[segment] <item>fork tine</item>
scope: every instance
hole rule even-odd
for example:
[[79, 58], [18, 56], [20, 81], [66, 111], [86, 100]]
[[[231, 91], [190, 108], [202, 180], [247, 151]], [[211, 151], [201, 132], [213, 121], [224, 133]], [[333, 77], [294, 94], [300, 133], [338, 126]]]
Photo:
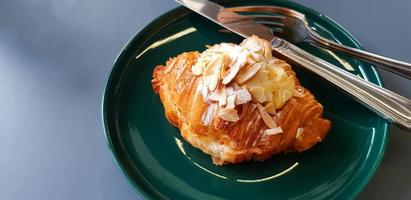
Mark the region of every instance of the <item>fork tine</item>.
[[[277, 27], [272, 27], [271, 25], [267, 24], [267, 26], [269, 26], [273, 32], [273, 33], [278, 34], [280, 34], [284, 32], [285, 31], [281, 28]], [[233, 32], [227, 29], [220, 29], [219, 32], [226, 33], [233, 33]]]
[[274, 6], [237, 6], [239, 7], [234, 7], [224, 8], [230, 11], [237, 12], [258, 12], [275, 13], [282, 13], [280, 14], [286, 13], [283, 8]]
[[[268, 27], [271, 28], [272, 31], [277, 32], [283, 32], [283, 30], [285, 27], [285, 25], [284, 24], [272, 21], [259, 21], [257, 20], [256, 22]], [[232, 26], [240, 26], [243, 24], [240, 22], [235, 24], [233, 22]], [[226, 29], [222, 29], [219, 31], [224, 32], [232, 32]]]
[[[283, 32], [284, 27], [285, 29], [284, 18], [286, 17], [279, 16], [261, 15], [242, 15], [241, 19], [249, 20], [253, 20], [256, 22], [269, 27], [275, 32]], [[237, 25], [241, 25], [241, 21], [240, 21], [235, 24]]]
[[233, 12], [260, 12], [272, 14], [281, 14], [286, 16], [290, 16], [297, 17], [301, 19], [305, 19], [305, 15], [297, 11], [283, 7], [271, 6], [240, 6], [238, 7], [234, 7], [224, 8], [226, 9]]
[[243, 15], [242, 19], [250, 19], [254, 20], [258, 22], [260, 21], [264, 21], [275, 23], [283, 26], [285, 17], [281, 16], [263, 15]]
[[273, 23], [265, 22], [261, 22], [262, 25], [269, 27], [274, 34], [276, 34], [276, 35], [284, 32], [284, 26], [281, 26], [277, 24]]
[[[305, 22], [305, 15], [296, 11], [284, 7], [270, 6], [241, 6], [239, 7], [235, 7], [225, 8], [229, 11], [236, 12], [241, 14], [241, 19], [252, 20], [256, 21], [256, 22], [271, 28], [274, 34], [281, 37], [287, 32], [285, 24], [289, 23], [289, 17], [297, 18]], [[227, 30], [220, 30], [223, 32], [230, 32]]]
[[284, 29], [284, 25], [275, 23], [267, 22], [257, 22], [263, 25], [267, 26], [271, 28]]

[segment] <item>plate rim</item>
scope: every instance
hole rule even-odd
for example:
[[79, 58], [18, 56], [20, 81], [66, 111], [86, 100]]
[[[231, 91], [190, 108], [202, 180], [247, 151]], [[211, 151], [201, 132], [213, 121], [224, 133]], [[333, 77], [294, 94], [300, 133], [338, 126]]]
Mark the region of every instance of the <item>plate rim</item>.
[[[127, 181], [130, 186], [144, 199], [154, 199], [154, 197], [141, 186], [148, 183], [139, 183], [132, 178], [121, 162], [118, 151], [113, 143], [108, 125], [109, 121], [107, 112], [109, 104], [108, 100], [110, 95], [112, 92], [109, 87], [113, 85], [113, 77], [119, 69], [119, 66], [123, 57], [127, 55], [130, 50], [131, 45], [136, 41], [143, 41], [140, 47], [144, 45], [151, 37], [155, 33], [159, 31], [161, 27], [165, 27], [177, 20], [193, 12], [182, 6], [178, 6], [160, 15], [146, 25], [126, 43], [116, 57], [112, 68], [107, 76], [106, 83], [102, 97], [101, 106], [101, 113], [103, 129], [106, 140], [106, 143], [116, 164], [120, 169], [122, 175]], [[377, 153], [377, 159], [371, 167], [371, 172], [365, 177], [357, 188], [353, 191], [349, 197], [353, 199], [359, 196], [363, 192], [367, 185], [374, 176], [383, 159], [387, 147], [389, 130], [389, 122], [383, 120], [382, 125], [383, 131], [382, 144]], [[356, 38], [342, 26], [327, 16], [320, 13], [310, 8], [295, 2], [292, 2], [287, 0], [282, 2], [310, 12], [315, 15], [320, 17], [329, 22], [332, 27], [337, 29], [346, 35], [348, 39], [352, 41], [355, 46], [355, 48], [364, 49], [362, 45], [358, 42]], [[371, 69], [371, 73], [375, 76], [377, 84], [382, 87], [384, 85], [379, 72], [375, 68], [374, 66], [370, 65]], [[241, 2], [246, 2], [250, 0], [238, 0], [233, 3]], [[275, 0], [267, 0], [270, 2], [275, 2]], [[151, 193], [156, 193], [159, 191], [152, 191]], [[141, 174], [138, 174], [143, 178], [145, 177]], [[262, 0], [260, 4], [265, 3]]]

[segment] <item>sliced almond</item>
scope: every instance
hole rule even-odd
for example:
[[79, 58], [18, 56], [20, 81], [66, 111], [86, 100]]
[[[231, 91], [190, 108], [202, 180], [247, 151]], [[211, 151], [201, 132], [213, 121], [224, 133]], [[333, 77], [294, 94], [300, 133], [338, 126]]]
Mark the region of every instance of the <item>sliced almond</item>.
[[226, 105], [227, 101], [226, 87], [222, 85], [220, 90], [219, 91], [220, 95], [218, 96], [220, 96], [219, 101], [219, 106], [223, 106]]
[[211, 92], [209, 96], [209, 99], [213, 101], [219, 101], [219, 97], [217, 93], [216, 92], [216, 91], [212, 92]]
[[252, 100], [252, 97], [250, 93], [249, 93], [247, 89], [243, 88], [236, 90], [236, 96], [235, 103], [236, 105], [240, 105], [248, 102]]
[[273, 115], [276, 114], [276, 110], [274, 105], [271, 101], [270, 103], [268, 103], [264, 106], [265, 112], [266, 110], [269, 114]]
[[209, 77], [208, 82], [208, 88], [210, 91], [214, 91], [216, 88], [218, 84], [219, 77], [219, 73], [215, 74], [214, 75]]
[[201, 75], [204, 69], [206, 63], [204, 59], [205, 55], [208, 52], [206, 51], [201, 54], [200, 55], [196, 62], [191, 68], [192, 73], [195, 75]]
[[239, 115], [237, 114], [237, 110], [230, 108], [223, 108], [218, 111], [218, 117], [226, 121], [233, 122], [237, 122], [239, 119]]
[[240, 69], [240, 66], [235, 64], [233, 65], [232, 65], [226, 74], [223, 78], [222, 84], [227, 84], [231, 82], [236, 75]]
[[226, 105], [227, 103], [227, 99], [225, 95], [224, 97], [220, 98], [219, 103], [219, 105], [220, 107]]
[[225, 107], [229, 108], [233, 108], [231, 109], [235, 108], [235, 104], [236, 96], [237, 95], [233, 94], [227, 97], [227, 106]]
[[255, 76], [262, 66], [264, 64], [260, 62], [261, 63], [256, 63], [252, 65], [248, 65], [241, 69], [235, 78], [235, 79], [238, 84], [242, 84], [244, 83], [250, 79]]
[[209, 126], [211, 124], [214, 114], [217, 109], [217, 105], [213, 103], [214, 104], [210, 104], [205, 111], [202, 116], [202, 121], [204, 126]]
[[222, 83], [225, 84], [227, 84], [231, 82], [243, 66], [246, 64], [247, 60], [247, 51], [241, 51], [241, 52], [237, 57], [233, 65], [231, 65], [227, 73], [227, 74], [224, 75]]
[[302, 140], [302, 135], [304, 131], [304, 128], [301, 127], [297, 129], [296, 135], [296, 139], [300, 141]]
[[228, 70], [231, 63], [232, 62], [230, 57], [228, 55], [224, 54], [223, 53], [224, 61], [222, 64], [220, 71], [220, 77], [224, 77], [227, 73]]
[[263, 120], [266, 125], [270, 128], [276, 128], [277, 126], [277, 125], [273, 119], [269, 114], [269, 113], [265, 111], [264, 107], [260, 104], [258, 102], [257, 107], [259, 111], [259, 113]]
[[196, 86], [197, 88], [196, 87], [196, 92], [200, 92], [200, 94], [202, 89], [203, 83], [203, 79], [201, 78], [203, 77], [199, 78]]
[[250, 55], [252, 59], [256, 62], [260, 62], [264, 61], [264, 56], [260, 54], [254, 52], [250, 52]]
[[208, 87], [210, 91], [214, 91], [216, 88], [218, 84], [218, 82], [220, 78], [220, 68], [222, 67], [223, 61], [223, 57], [221, 56], [216, 59], [208, 63], [205, 70], [203, 76], [204, 74], [205, 83]]
[[203, 97], [204, 102], [208, 101], [209, 96], [208, 92], [208, 88], [205, 84], [204, 86], [204, 79], [201, 77], [198, 82], [197, 85], [197, 91], [199, 91]]
[[243, 41], [240, 45], [240, 46], [244, 47], [253, 52], [257, 52], [256, 53], [260, 51], [261, 47], [258, 42], [258, 37], [254, 36], [252, 36], [244, 40]]
[[249, 55], [247, 58], [247, 63], [250, 65], [252, 65], [258, 62], [256, 60], [255, 61], [251, 54], [251, 51]]
[[267, 59], [271, 59], [272, 57], [272, 49], [270, 45], [266, 40], [262, 40], [263, 42], [263, 53], [265, 58]]
[[271, 48], [269, 43], [268, 42], [268, 41], [261, 39], [256, 36], [251, 36], [242, 42], [240, 45], [248, 49], [252, 52], [265, 57], [266, 58], [270, 58], [272, 57], [271, 52]]
[[210, 100], [219, 102], [219, 106], [223, 106], [226, 105], [226, 90], [224, 85], [220, 85], [216, 90], [210, 93], [209, 98]]
[[208, 93], [209, 95], [208, 87], [206, 85], [202, 85], [201, 88], [201, 93], [203, 97], [204, 102], [208, 101], [209, 97]]
[[231, 87], [227, 87], [226, 89], [226, 93], [228, 97], [229, 96], [235, 94], [235, 89], [234, 88], [230, 86]]
[[283, 133], [283, 131], [281, 127], [275, 127], [277, 128], [265, 129], [263, 132], [263, 136], [267, 136], [276, 135], [280, 133]]
[[252, 94], [252, 98], [257, 102], [259, 103], [263, 103], [267, 101], [267, 97], [265, 95], [265, 89], [262, 87], [254, 87], [250, 89], [250, 93]]
[[211, 55], [204, 55], [202, 59], [205, 64], [203, 74], [205, 76], [211, 75], [216, 73], [216, 71], [215, 67], [218, 67], [214, 64], [219, 60], [218, 57], [211, 57]]

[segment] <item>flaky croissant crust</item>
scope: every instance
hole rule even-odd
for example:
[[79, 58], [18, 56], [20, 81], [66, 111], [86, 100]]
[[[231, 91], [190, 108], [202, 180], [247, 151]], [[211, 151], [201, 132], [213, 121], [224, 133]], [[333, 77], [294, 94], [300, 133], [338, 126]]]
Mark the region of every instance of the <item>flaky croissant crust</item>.
[[[191, 69], [199, 56], [199, 52], [187, 52], [168, 60], [165, 66], [157, 66], [154, 70], [152, 84], [154, 91], [158, 93], [164, 106], [166, 116], [170, 123], [179, 128], [183, 138], [195, 147], [212, 156], [214, 164], [236, 163], [249, 160], [264, 160], [275, 154], [282, 152], [295, 151], [300, 152], [308, 149], [317, 143], [323, 140], [330, 128], [331, 124], [329, 120], [322, 118], [323, 107], [308, 90], [302, 87], [295, 77], [296, 87], [301, 88], [302, 93], [301, 97], [291, 97], [276, 114], [275, 121], [284, 132], [280, 134], [265, 136], [262, 133], [267, 127], [261, 118], [255, 104], [251, 102], [237, 106], [240, 119], [236, 122], [227, 122], [213, 115], [211, 125], [205, 126], [201, 118], [210, 103], [205, 102], [197, 88], [201, 76], [192, 75]], [[289, 65], [282, 65], [287, 74], [296, 77]]]

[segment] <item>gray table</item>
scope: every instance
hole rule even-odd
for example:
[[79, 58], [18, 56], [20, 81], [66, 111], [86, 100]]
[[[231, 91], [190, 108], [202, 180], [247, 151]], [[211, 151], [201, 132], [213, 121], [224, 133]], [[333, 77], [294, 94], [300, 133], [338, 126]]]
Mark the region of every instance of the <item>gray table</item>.
[[[23, 199], [140, 199], [122, 176], [113, 159], [106, 145], [102, 127], [100, 105], [106, 78], [118, 53], [130, 38], [154, 18], [177, 5], [171, 0], [21, 0], [1, 0], [0, 5], [0, 199], [14, 200]], [[315, 0], [298, 0], [303, 3], [331, 17], [345, 27], [370, 51], [411, 62], [411, 29], [409, 11], [411, 1], [405, 0], [390, 1], [384, 0]], [[395, 127], [391, 127], [388, 149], [382, 164], [375, 177], [361, 195], [360, 199], [385, 199], [394, 196], [398, 199], [411, 199], [411, 172], [411, 135]], [[382, 72], [383, 79], [387, 88], [411, 97], [411, 82], [390, 74]]]

